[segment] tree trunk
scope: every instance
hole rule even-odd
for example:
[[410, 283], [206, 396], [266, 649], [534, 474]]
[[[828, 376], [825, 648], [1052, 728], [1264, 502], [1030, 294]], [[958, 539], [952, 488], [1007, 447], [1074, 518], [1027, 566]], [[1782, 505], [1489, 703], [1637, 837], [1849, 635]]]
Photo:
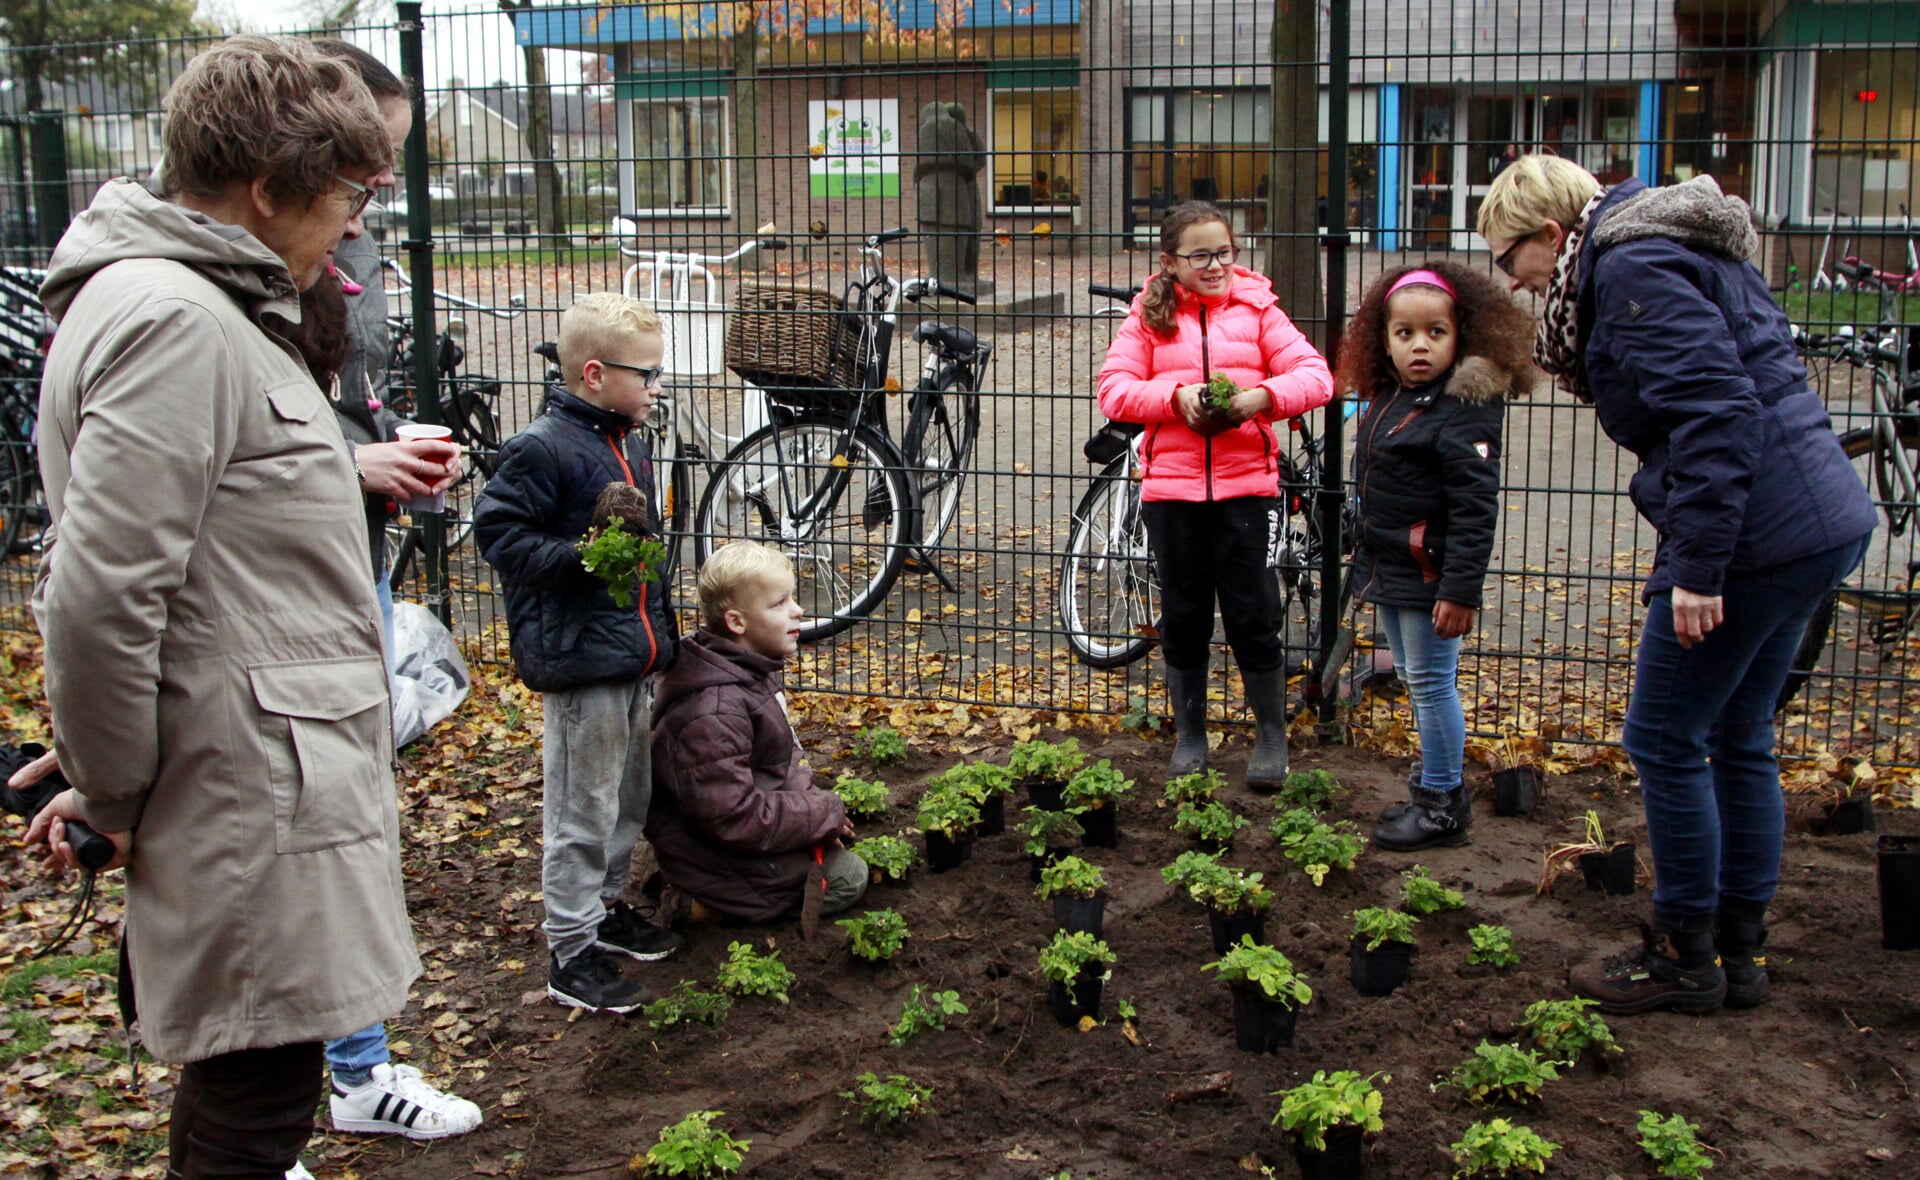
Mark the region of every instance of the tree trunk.
[[[558, 260], [565, 261], [568, 244], [565, 198], [553, 150], [551, 91], [542, 48], [530, 45], [523, 48], [526, 71], [527, 113], [524, 140], [534, 170], [536, 201], [536, 231], [545, 236]], [[532, 9], [532, 0], [499, 0], [500, 8], [509, 14]]]
[[[759, 16], [758, 5], [750, 0], [740, 0], [741, 13], [736, 20], [732, 38], [733, 64], [735, 79], [732, 117], [735, 160], [732, 200], [736, 235], [742, 239], [755, 237], [761, 223], [758, 177], [759, 145], [759, 86], [758, 82]], [[756, 270], [765, 268], [773, 259], [756, 250], [741, 260], [742, 267]]]
[[1272, 140], [1269, 159], [1270, 197], [1267, 272], [1283, 309], [1325, 354], [1334, 342], [1326, 339], [1323, 290], [1319, 269], [1318, 214], [1318, 51], [1316, 33], [1317, 5], [1311, 0], [1275, 0], [1272, 30]]

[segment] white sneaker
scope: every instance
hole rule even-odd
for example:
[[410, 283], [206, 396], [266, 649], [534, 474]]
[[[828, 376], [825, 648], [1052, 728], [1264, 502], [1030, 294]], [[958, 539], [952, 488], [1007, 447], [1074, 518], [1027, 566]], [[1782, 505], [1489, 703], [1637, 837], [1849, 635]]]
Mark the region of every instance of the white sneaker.
[[301, 1163], [296, 1161], [294, 1167], [285, 1173], [285, 1180], [314, 1180], [312, 1173]]
[[479, 1126], [483, 1114], [477, 1104], [429, 1086], [415, 1067], [384, 1064], [373, 1065], [371, 1079], [362, 1086], [347, 1088], [334, 1081], [331, 1086], [330, 1109], [335, 1131], [380, 1134], [398, 1134], [414, 1140], [431, 1140], [462, 1134]]

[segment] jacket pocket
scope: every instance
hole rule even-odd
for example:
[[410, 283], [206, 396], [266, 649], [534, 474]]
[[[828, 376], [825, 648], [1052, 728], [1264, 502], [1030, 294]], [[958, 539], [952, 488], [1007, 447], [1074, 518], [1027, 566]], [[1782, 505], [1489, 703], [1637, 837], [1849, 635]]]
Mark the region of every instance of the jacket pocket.
[[254, 666], [247, 671], [259, 711], [260, 736], [268, 764], [274, 812], [275, 849], [280, 853], [301, 853], [356, 843], [381, 835], [395, 800], [388, 766], [391, 737], [388, 690], [384, 668], [378, 659]]
[[1407, 543], [1409, 552], [1425, 583], [1436, 583], [1440, 581], [1439, 560], [1439, 548], [1443, 540], [1437, 536], [1430, 539], [1427, 521], [1419, 521], [1410, 526], [1407, 532]]

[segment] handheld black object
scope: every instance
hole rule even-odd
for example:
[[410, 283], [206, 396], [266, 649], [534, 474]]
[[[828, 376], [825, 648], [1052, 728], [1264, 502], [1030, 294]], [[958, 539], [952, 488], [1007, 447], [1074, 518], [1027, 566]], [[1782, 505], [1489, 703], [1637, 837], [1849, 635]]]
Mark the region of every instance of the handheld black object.
[[[37, 743], [24, 743], [16, 747], [0, 746], [0, 808], [31, 821], [53, 797], [71, 786], [57, 768], [37, 783], [18, 791], [5, 784], [12, 775], [46, 752], [45, 747]], [[69, 819], [66, 823], [66, 837], [80, 862], [86, 869], [96, 871], [111, 861], [115, 854], [114, 845], [83, 822]]]

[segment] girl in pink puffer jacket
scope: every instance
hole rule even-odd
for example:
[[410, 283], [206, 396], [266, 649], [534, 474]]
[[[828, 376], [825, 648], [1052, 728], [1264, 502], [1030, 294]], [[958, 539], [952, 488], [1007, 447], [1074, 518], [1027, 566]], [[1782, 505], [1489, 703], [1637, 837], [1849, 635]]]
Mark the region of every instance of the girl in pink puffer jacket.
[[[1177, 736], [1169, 775], [1199, 771], [1206, 762], [1205, 692], [1216, 598], [1257, 722], [1257, 740], [1247, 768], [1248, 786], [1276, 788], [1287, 773], [1283, 608], [1273, 564], [1284, 530], [1275, 424], [1329, 403], [1333, 383], [1326, 361], [1281, 310], [1267, 280], [1234, 263], [1239, 249], [1222, 211], [1207, 202], [1186, 202], [1169, 211], [1161, 230], [1161, 271], [1149, 281], [1111, 347], [1098, 379], [1099, 408], [1108, 419], [1144, 425], [1142, 513], [1161, 583], [1161, 639]], [[1211, 409], [1204, 400], [1207, 378], [1224, 374], [1239, 388], [1226, 410]]]

